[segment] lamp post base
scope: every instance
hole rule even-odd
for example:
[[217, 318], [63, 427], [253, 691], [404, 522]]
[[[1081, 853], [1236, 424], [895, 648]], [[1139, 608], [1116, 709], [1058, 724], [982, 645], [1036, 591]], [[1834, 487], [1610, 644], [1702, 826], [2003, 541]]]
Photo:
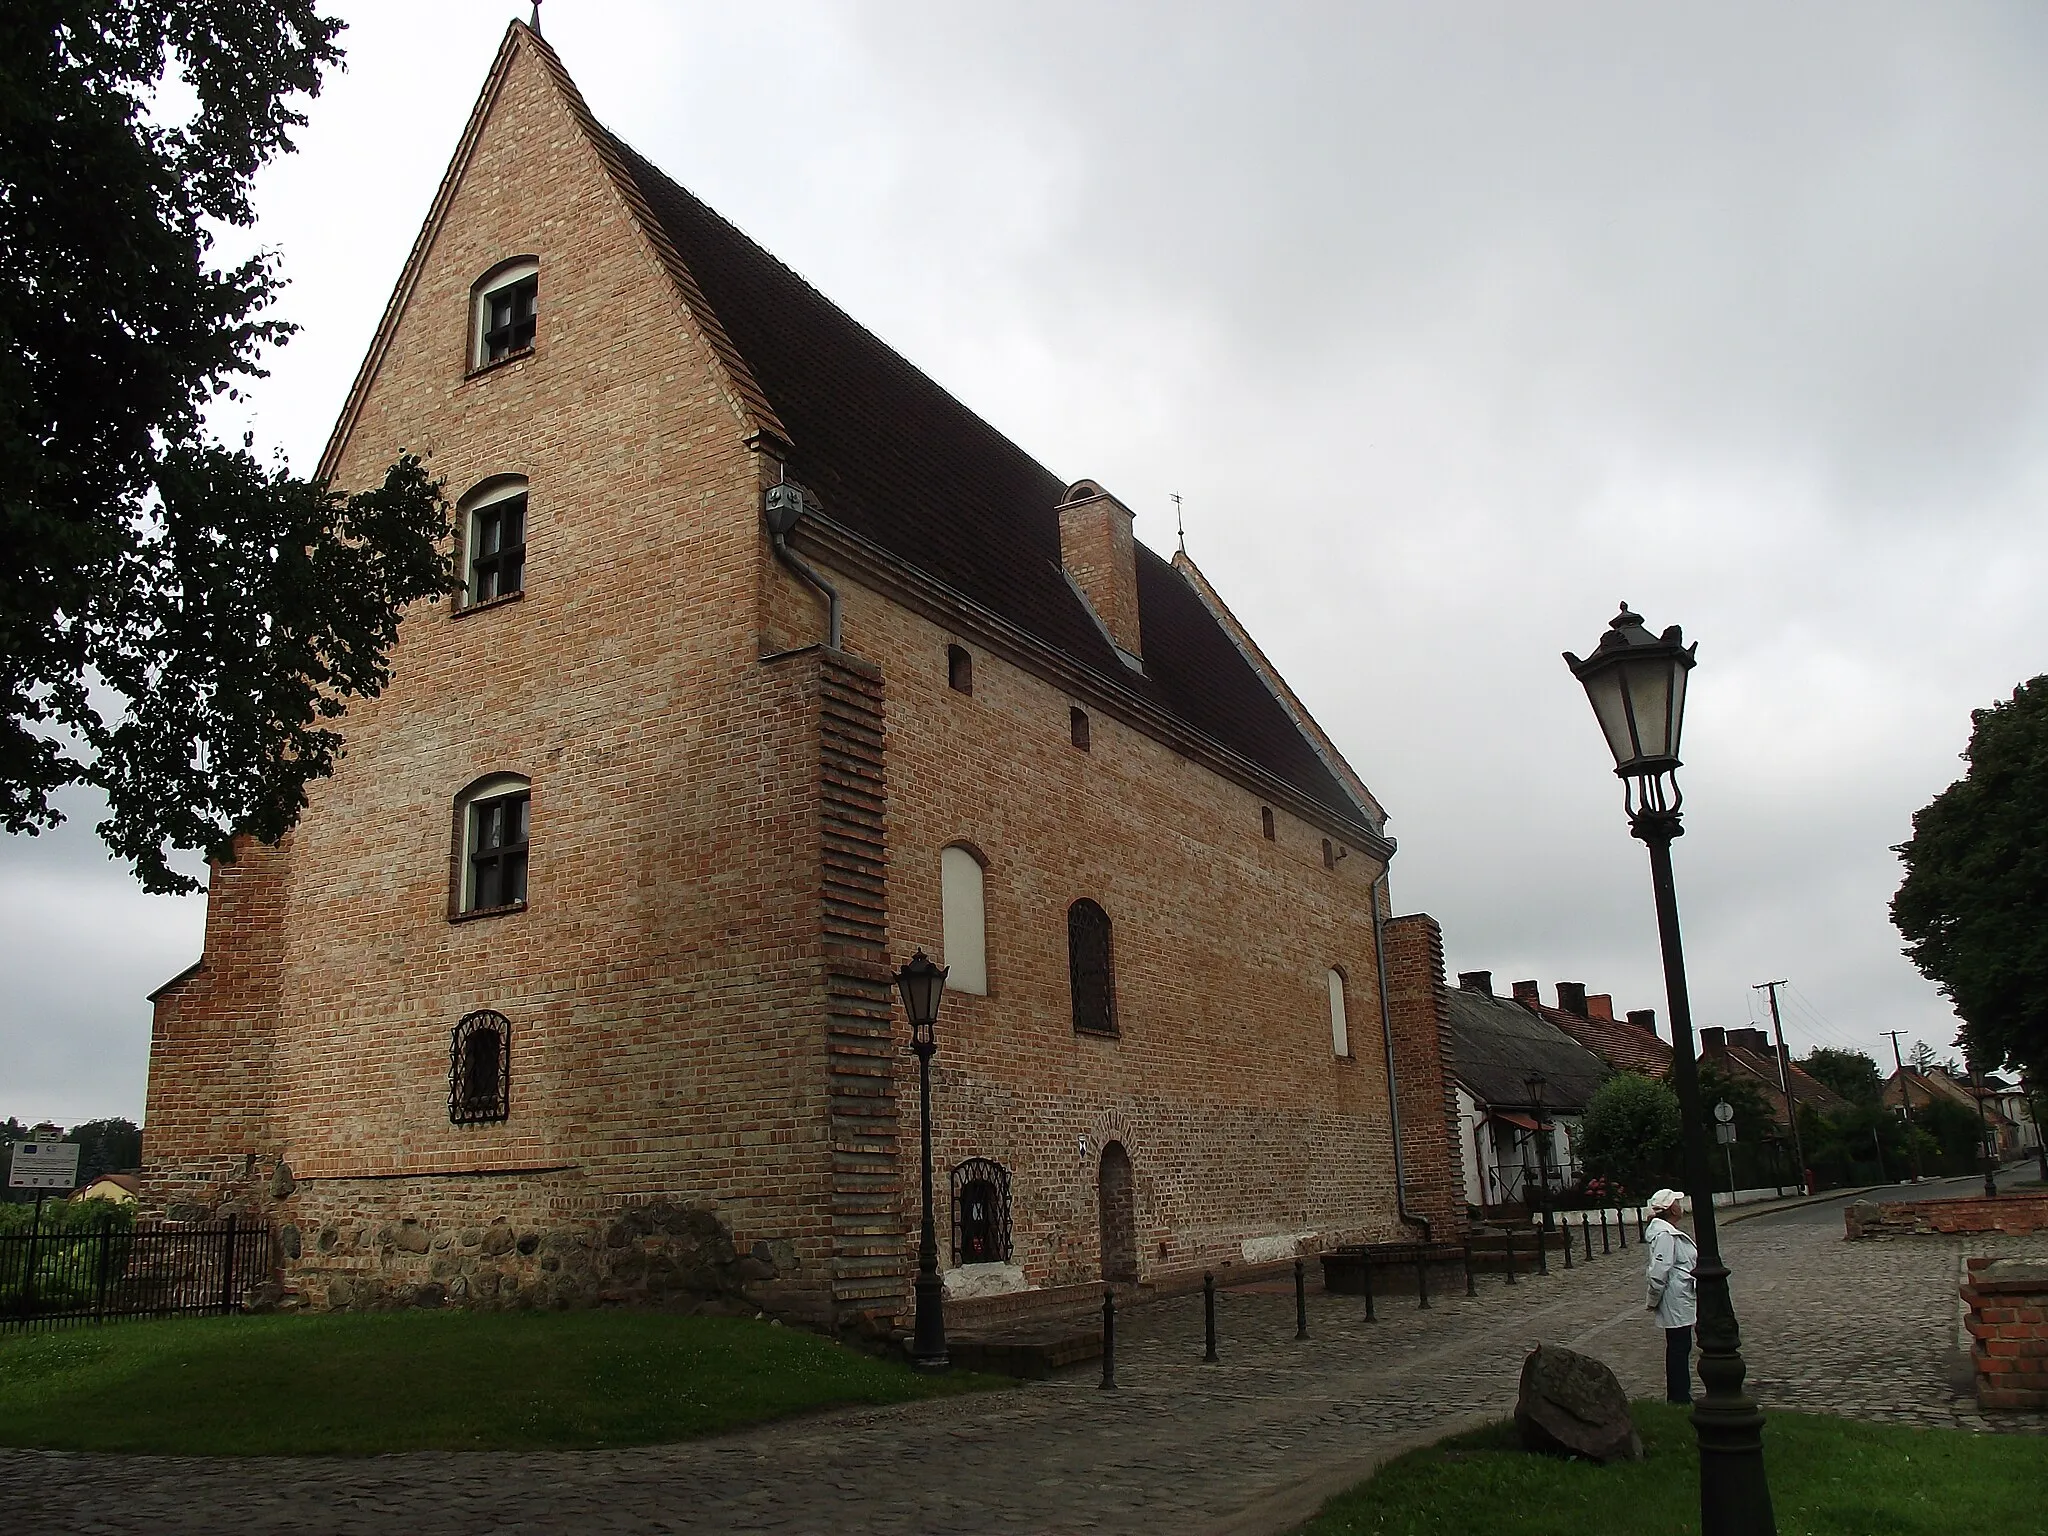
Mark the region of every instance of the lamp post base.
[[943, 1309], [943, 1281], [936, 1272], [921, 1271], [914, 1282], [915, 1305], [913, 1334], [910, 1350], [911, 1363], [919, 1370], [945, 1370], [949, 1366]]

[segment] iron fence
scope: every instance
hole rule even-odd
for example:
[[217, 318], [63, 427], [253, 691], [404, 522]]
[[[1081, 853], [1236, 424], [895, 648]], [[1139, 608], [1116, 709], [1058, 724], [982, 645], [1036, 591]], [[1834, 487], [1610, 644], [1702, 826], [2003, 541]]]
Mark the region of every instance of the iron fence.
[[125, 1228], [111, 1225], [95, 1230], [29, 1230], [0, 1234], [0, 1332], [138, 1317], [224, 1314], [238, 1309], [247, 1290], [268, 1279], [272, 1261], [271, 1234], [262, 1223], [239, 1223], [232, 1217], [214, 1224]]

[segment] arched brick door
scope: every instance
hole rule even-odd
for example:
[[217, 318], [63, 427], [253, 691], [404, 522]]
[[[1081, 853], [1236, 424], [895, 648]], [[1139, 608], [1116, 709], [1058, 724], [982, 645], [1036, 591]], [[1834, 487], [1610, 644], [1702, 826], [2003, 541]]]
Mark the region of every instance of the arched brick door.
[[1121, 1143], [1111, 1142], [1106, 1146], [1101, 1157], [1098, 1180], [1098, 1202], [1102, 1280], [1135, 1282], [1139, 1278], [1135, 1229], [1135, 1192], [1131, 1160]]

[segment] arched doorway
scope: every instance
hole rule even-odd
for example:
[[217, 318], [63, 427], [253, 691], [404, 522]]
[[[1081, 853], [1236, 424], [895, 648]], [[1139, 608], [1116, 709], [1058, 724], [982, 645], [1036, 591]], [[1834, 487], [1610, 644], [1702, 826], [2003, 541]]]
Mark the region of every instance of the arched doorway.
[[1130, 1158], [1121, 1143], [1110, 1142], [1101, 1155], [1098, 1180], [1098, 1204], [1102, 1277], [1104, 1281], [1134, 1282], [1139, 1278], [1136, 1247], [1134, 1178]]

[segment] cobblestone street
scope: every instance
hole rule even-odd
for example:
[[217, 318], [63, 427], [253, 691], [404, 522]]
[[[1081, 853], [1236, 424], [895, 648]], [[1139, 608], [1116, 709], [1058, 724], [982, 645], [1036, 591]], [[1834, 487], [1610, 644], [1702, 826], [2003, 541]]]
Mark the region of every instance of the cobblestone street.
[[[1359, 1298], [1310, 1295], [1311, 1341], [1294, 1340], [1291, 1296], [1227, 1293], [1218, 1302], [1222, 1363], [1203, 1365], [1199, 1296], [1131, 1311], [1120, 1323], [1119, 1391], [1100, 1392], [1093, 1369], [1017, 1391], [826, 1415], [710, 1441], [618, 1451], [532, 1454], [418, 1454], [361, 1460], [216, 1461], [0, 1451], [0, 1526], [17, 1533], [160, 1532], [336, 1533], [493, 1532], [1172, 1532], [1176, 1536], [1283, 1531], [1390, 1452], [1464, 1422], [1508, 1413], [1524, 1353], [1538, 1342], [1561, 1342], [1607, 1359], [1633, 1395], [1661, 1395], [1661, 1335], [1645, 1319], [1637, 1248], [1508, 1287], [1485, 1276], [1477, 1299], [1438, 1295], [1431, 1310], [1388, 1296], [1368, 1324]], [[2048, 1238], [1844, 1241], [1840, 1200], [1746, 1219], [1724, 1229], [1754, 1388], [1765, 1406], [1824, 1408], [1876, 1419], [1987, 1428], [1956, 1385], [1957, 1269], [1965, 1253], [2048, 1253]], [[2039, 1419], [2006, 1419], [1994, 1427], [2040, 1431]]]

